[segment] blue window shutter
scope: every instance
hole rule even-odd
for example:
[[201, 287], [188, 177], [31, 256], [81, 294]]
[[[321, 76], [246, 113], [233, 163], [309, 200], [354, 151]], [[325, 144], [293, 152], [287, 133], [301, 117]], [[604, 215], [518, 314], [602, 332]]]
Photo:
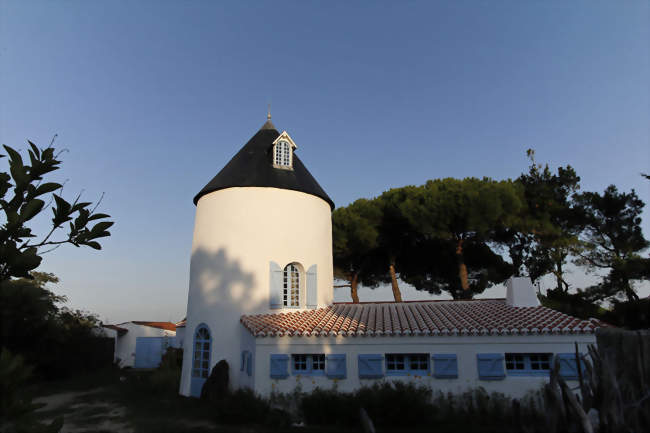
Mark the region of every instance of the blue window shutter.
[[436, 354], [433, 356], [434, 366], [434, 377], [439, 378], [458, 378], [458, 369], [457, 358], [456, 354]]
[[326, 373], [327, 377], [331, 378], [340, 379], [345, 379], [347, 371], [346, 368], [346, 354], [332, 354], [326, 356]]
[[500, 380], [505, 378], [504, 365], [504, 354], [488, 353], [486, 354], [477, 354], [477, 362], [479, 377], [482, 380]]
[[307, 274], [307, 295], [306, 304], [307, 308], [317, 308], [317, 265], [315, 264], [308, 269]]
[[289, 360], [289, 356], [285, 354], [277, 354], [271, 355], [270, 362], [270, 377], [272, 378], [281, 379], [289, 377], [288, 368]]
[[282, 308], [283, 272], [282, 268], [275, 262], [271, 261], [270, 264], [270, 308]]
[[360, 354], [358, 357], [358, 362], [359, 378], [379, 378], [383, 377], [383, 356], [379, 354]]
[[248, 376], [251, 376], [252, 374], [252, 353], [247, 351], [246, 356], [246, 372]]
[[246, 359], [246, 355], [247, 351], [242, 351], [241, 354], [241, 360], [240, 371], [244, 371]]
[[[559, 367], [560, 365], [559, 374], [565, 379], [578, 379], [578, 371], [575, 353], [560, 353], [556, 355], [559, 361]], [[581, 361], [581, 366], [584, 372], [584, 362]]]

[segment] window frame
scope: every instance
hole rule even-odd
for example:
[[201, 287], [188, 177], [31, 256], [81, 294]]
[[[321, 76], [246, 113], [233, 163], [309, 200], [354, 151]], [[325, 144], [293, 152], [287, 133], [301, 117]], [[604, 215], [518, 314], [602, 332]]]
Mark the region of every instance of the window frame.
[[[300, 267], [297, 263], [293, 262], [288, 264], [283, 268], [282, 273], [283, 271], [282, 277], [283, 281], [281, 291], [282, 308], [301, 308], [301, 298], [302, 274]], [[297, 275], [297, 289], [296, 287], [297, 305], [290, 305], [291, 298], [293, 287], [284, 287], [291, 281], [293, 272], [287, 276], [287, 272], [290, 267], [292, 267]]]
[[[195, 329], [192, 350], [192, 360], [190, 376], [192, 378], [208, 379], [210, 373], [210, 369], [212, 341], [211, 334], [209, 327], [203, 323], [198, 325]], [[207, 339], [203, 338], [199, 338], [199, 333], [204, 330], [207, 332]], [[195, 367], [196, 361], [200, 362], [199, 367]], [[197, 350], [197, 344], [201, 344], [201, 348]], [[197, 360], [197, 353], [200, 353], [200, 359]], [[205, 362], [207, 362], [207, 367], [203, 367]], [[204, 356], [207, 352], [207, 358]], [[195, 375], [198, 370], [199, 374]]]
[[[325, 376], [326, 368], [326, 358], [325, 354], [321, 353], [305, 354], [307, 353], [300, 353], [296, 354], [291, 354], [291, 369], [292, 375], [297, 376]], [[296, 369], [296, 357], [305, 357], [305, 369]], [[320, 357], [319, 361], [322, 360], [322, 369], [314, 369], [314, 365], [315, 357]]]
[[[292, 170], [293, 168], [293, 147], [291, 142], [285, 138], [281, 138], [274, 146], [273, 153], [273, 166], [276, 168]], [[287, 165], [284, 161], [288, 161]]]
[[[430, 353], [386, 353], [384, 356], [385, 376], [404, 376], [417, 375], [422, 376], [429, 375], [431, 370]], [[421, 363], [424, 359], [426, 363], [426, 369], [415, 369], [411, 368], [413, 360], [412, 357], [416, 356], [421, 357], [421, 359], [417, 362]], [[400, 370], [388, 367], [391, 363], [395, 364], [397, 361], [390, 360], [393, 357], [403, 357], [403, 361], [404, 369]]]
[[[549, 376], [553, 363], [554, 357], [553, 353], [546, 352], [540, 353], [526, 353], [510, 352], [504, 354], [504, 359], [505, 371], [507, 376]], [[532, 363], [531, 356], [548, 356], [548, 361], [549, 369], [532, 369]], [[509, 368], [509, 362], [508, 358], [514, 356], [523, 356], [524, 368], [522, 369], [513, 369]], [[539, 360], [540, 364], [546, 361]]]

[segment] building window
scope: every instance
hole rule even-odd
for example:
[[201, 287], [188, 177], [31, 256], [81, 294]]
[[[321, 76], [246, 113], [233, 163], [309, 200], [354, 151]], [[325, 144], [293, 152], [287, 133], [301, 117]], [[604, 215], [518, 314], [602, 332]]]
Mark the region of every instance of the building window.
[[386, 372], [388, 375], [413, 374], [427, 374], [429, 371], [429, 354], [386, 354], [385, 358], [386, 360]]
[[300, 275], [299, 269], [294, 264], [289, 264], [284, 268], [283, 283], [283, 306], [299, 307]]
[[288, 141], [279, 141], [275, 146], [274, 164], [278, 166], [287, 167], [291, 167], [291, 147]]
[[207, 378], [209, 372], [210, 350], [210, 331], [205, 327], [201, 326], [195, 333], [193, 362], [192, 373], [192, 377], [201, 378]]
[[549, 374], [552, 360], [552, 354], [548, 353], [538, 353], [534, 354], [520, 353], [505, 353], [506, 368], [508, 375], [545, 375]]
[[324, 374], [325, 368], [325, 354], [294, 354], [292, 357], [293, 374], [312, 375], [320, 375]]

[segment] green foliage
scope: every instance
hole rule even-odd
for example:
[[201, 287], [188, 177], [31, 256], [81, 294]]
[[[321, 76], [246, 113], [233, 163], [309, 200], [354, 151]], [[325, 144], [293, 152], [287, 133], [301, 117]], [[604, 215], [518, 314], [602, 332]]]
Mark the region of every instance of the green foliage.
[[650, 329], [650, 298], [624, 302], [614, 301], [611, 309], [607, 311], [602, 315], [602, 319], [606, 322], [622, 328], [635, 330], [642, 329]]
[[94, 336], [93, 329], [98, 323], [98, 319], [92, 314], [59, 306], [66, 298], [54, 295], [47, 287], [48, 284], [59, 280], [51, 274], [33, 272], [32, 279], [17, 279], [0, 281], [0, 345], [16, 353], [20, 353], [35, 368], [35, 372], [40, 376], [50, 378], [62, 377], [72, 373], [95, 368], [106, 363], [106, 351], [110, 349], [108, 340]]
[[399, 203], [400, 212], [409, 222], [415, 235], [414, 240], [402, 258], [399, 268], [401, 278], [419, 288], [435, 293], [446, 290], [455, 298], [469, 298], [494, 284], [502, 282], [512, 274], [512, 268], [488, 245], [496, 240], [496, 228], [514, 226], [522, 204], [518, 187], [511, 181], [496, 181], [486, 178], [482, 179], [470, 178], [460, 180], [449, 178], [429, 181], [423, 186], [416, 188]]
[[14, 355], [3, 347], [0, 353], [0, 431], [4, 432], [29, 433], [54, 433], [59, 432], [63, 424], [63, 418], [59, 417], [46, 426], [34, 420], [34, 411], [40, 407], [32, 402], [30, 397], [25, 393], [25, 387], [32, 374], [32, 368], [25, 365], [23, 358], [18, 355]]
[[584, 291], [579, 291], [575, 293], [569, 293], [562, 290], [555, 289], [547, 291], [546, 296], [542, 295], [538, 295], [541, 304], [546, 307], [559, 311], [572, 316], [587, 320], [593, 318], [602, 319], [607, 310], [597, 305], [588, 293]]
[[650, 245], [643, 235], [641, 228], [641, 215], [644, 205], [633, 189], [630, 193], [620, 193], [614, 185], [609, 185], [602, 195], [596, 192], [587, 192], [576, 196], [576, 203], [584, 214], [585, 224], [582, 238], [584, 249], [580, 254], [577, 262], [591, 269], [608, 269], [609, 273], [599, 285], [590, 289], [598, 299], [607, 299], [622, 293], [631, 301], [638, 299], [631, 280], [641, 278], [649, 272], [643, 270], [644, 265], [649, 266], [638, 254]]
[[[520, 431], [523, 422], [530, 431], [539, 431], [536, 426], [543, 426], [544, 412], [541, 398], [536, 394], [532, 394], [517, 402], [508, 396], [497, 393], [488, 394], [483, 388], [469, 390], [461, 394], [445, 394], [438, 392], [434, 394], [430, 388], [397, 381], [377, 383], [370, 387], [364, 387], [352, 393], [340, 393], [335, 390], [316, 390], [300, 397], [300, 409], [307, 425], [334, 425], [340, 428], [349, 427], [359, 427], [359, 413], [361, 408], [365, 409], [376, 427], [386, 430], [407, 430], [428, 431], [435, 425], [435, 431], [444, 432], [467, 431], [496, 432]], [[518, 416], [519, 423], [515, 422]]]
[[363, 283], [374, 286], [377, 282], [370, 279], [363, 271], [376, 266], [373, 262], [375, 253], [379, 245], [379, 227], [382, 216], [381, 209], [376, 200], [359, 199], [347, 207], [336, 209], [332, 214], [333, 247], [335, 272], [338, 278], [351, 280], [353, 274], [361, 274], [366, 278]]
[[153, 372], [149, 378], [154, 392], [158, 392], [176, 396], [180, 387], [181, 374], [182, 370], [182, 362], [183, 350], [178, 348], [168, 347], [162, 357], [161, 363]]
[[534, 243], [525, 263], [529, 275], [533, 281], [546, 274], [553, 273], [557, 282], [556, 289], [568, 292], [568, 285], [564, 278], [565, 266], [571, 254], [575, 254], [580, 248], [581, 244], [578, 238], [584, 224], [583, 213], [573, 205], [572, 197], [579, 189], [580, 178], [571, 166], [559, 167], [557, 173], [553, 173], [547, 165], [537, 164], [534, 159], [534, 152], [530, 149], [527, 154], [531, 160], [531, 164], [527, 173], [522, 174], [517, 180], [523, 187], [524, 197], [527, 209], [528, 226]]
[[[0, 281], [15, 277], [29, 278], [29, 273], [41, 264], [41, 248], [54, 248], [67, 243], [77, 246], [88, 246], [95, 249], [101, 249], [98, 239], [111, 235], [107, 230], [114, 224], [109, 221], [99, 221], [110, 217], [108, 215], [94, 212], [91, 202], [80, 202], [78, 196], [72, 204], [53, 192], [62, 189], [62, 185], [54, 182], [44, 182], [44, 175], [60, 168], [60, 163], [53, 147], [41, 149], [29, 141], [29, 163], [25, 164], [19, 152], [8, 146], [3, 146], [9, 157], [9, 172], [0, 172], [0, 204], [6, 221], [0, 226]], [[47, 201], [55, 203], [51, 208], [53, 214], [50, 231], [39, 240], [34, 240], [36, 236], [28, 225], [31, 220], [41, 213]], [[65, 236], [53, 238], [54, 233], [67, 222], [69, 230]], [[6, 196], [10, 191], [14, 194], [10, 197]], [[94, 225], [90, 226], [93, 221], [97, 221]]]
[[267, 400], [259, 397], [251, 389], [238, 389], [216, 404], [213, 407], [215, 417], [218, 422], [228, 424], [265, 424], [271, 413], [271, 409]]

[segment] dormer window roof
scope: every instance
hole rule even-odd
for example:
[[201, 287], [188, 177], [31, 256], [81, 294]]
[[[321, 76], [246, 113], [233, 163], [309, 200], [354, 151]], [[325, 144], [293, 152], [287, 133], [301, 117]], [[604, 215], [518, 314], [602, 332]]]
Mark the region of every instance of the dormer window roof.
[[293, 170], [293, 152], [297, 147], [287, 132], [283, 131], [273, 142], [273, 168], [286, 169]]

